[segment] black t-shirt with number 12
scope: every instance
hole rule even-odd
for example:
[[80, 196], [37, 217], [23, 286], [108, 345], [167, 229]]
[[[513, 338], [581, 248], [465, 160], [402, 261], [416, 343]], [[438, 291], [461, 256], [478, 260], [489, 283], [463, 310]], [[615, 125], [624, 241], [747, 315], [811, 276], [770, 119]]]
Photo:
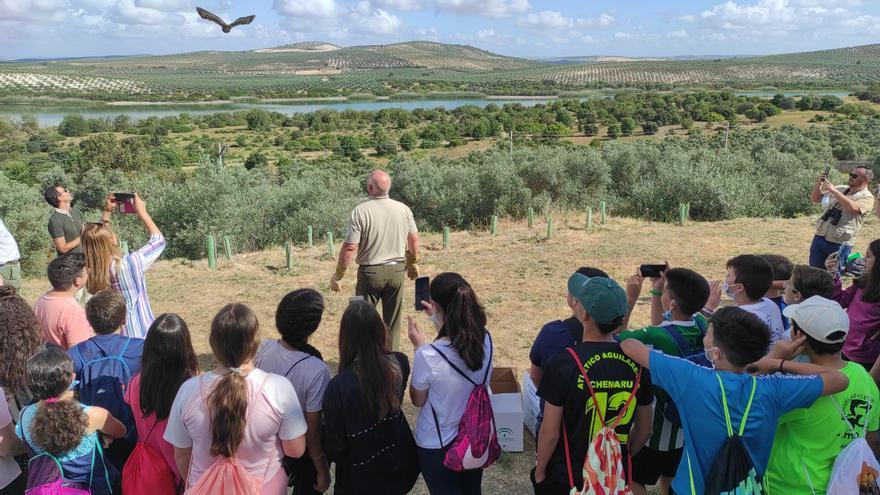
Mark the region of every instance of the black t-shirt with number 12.
[[[563, 419], [568, 435], [573, 477], [577, 487], [583, 486], [582, 468], [589, 445], [602, 426], [599, 416], [595, 414], [595, 407], [580, 370], [572, 357], [566, 350], [552, 357], [545, 367], [537, 394], [548, 403], [563, 408]], [[618, 342], [582, 342], [574, 348], [591, 382], [598, 403], [607, 424], [611, 424], [620, 413], [629, 398], [634, 385], [639, 366], [623, 353]], [[626, 459], [628, 453], [626, 446], [633, 422], [636, 405], [650, 405], [653, 400], [650, 377], [647, 369], [643, 369], [638, 391], [615, 431], [623, 447], [624, 469], [628, 469]], [[560, 430], [560, 439], [547, 467], [547, 478], [563, 484], [569, 484], [562, 435]]]

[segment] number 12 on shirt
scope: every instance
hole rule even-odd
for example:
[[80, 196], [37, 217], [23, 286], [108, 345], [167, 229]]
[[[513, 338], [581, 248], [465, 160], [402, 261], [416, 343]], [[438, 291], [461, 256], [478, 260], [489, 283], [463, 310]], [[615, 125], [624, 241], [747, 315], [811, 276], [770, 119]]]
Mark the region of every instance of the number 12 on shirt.
[[[604, 426], [613, 426], [621, 407], [624, 407], [631, 394], [627, 391], [620, 391], [611, 395], [609, 400], [609, 392], [597, 392], [595, 395], [595, 401], [588, 396], [585, 411], [585, 416], [590, 417], [590, 434], [589, 438], [593, 439]], [[626, 425], [630, 422], [635, 411], [636, 405], [634, 401], [623, 415], [619, 425]], [[628, 433], [625, 434], [617, 433], [618, 438], [622, 444], [626, 444], [628, 440]], [[600, 414], [595, 414], [595, 404], [598, 404]], [[602, 424], [602, 418], [605, 418], [605, 425]], [[609, 415], [609, 407], [613, 414]]]

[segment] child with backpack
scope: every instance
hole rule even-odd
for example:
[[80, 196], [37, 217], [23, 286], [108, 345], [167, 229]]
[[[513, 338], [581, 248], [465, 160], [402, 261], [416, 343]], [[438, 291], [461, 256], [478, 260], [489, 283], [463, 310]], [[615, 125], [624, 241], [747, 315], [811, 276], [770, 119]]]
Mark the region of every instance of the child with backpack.
[[[636, 339], [628, 339], [620, 343], [624, 353], [640, 365], [650, 369], [653, 382], [667, 392], [677, 407], [685, 437], [684, 454], [672, 484], [672, 491], [679, 495], [716, 494], [736, 491], [744, 495], [763, 493], [760, 485], [766, 470], [778, 418], [786, 412], [811, 405], [818, 397], [839, 392], [847, 388], [848, 380], [841, 372], [810, 364], [766, 357], [771, 335], [766, 325], [753, 314], [736, 307], [724, 307], [715, 312], [704, 340], [705, 355], [715, 369], [702, 367], [683, 359], [668, 356], [658, 351], [653, 351]], [[756, 377], [748, 373], [787, 373], [819, 376], [789, 376], [778, 374]], [[784, 342], [783, 345], [796, 346], [803, 342]]]
[[[681, 268], [672, 268], [664, 271], [660, 277], [652, 278], [651, 300], [652, 314], [664, 314], [663, 308], [668, 308], [667, 316], [659, 325], [618, 333], [618, 340], [636, 339], [670, 356], [684, 357], [695, 356], [703, 358], [703, 340], [709, 324], [700, 312], [709, 297], [709, 285], [704, 277], [692, 270]], [[645, 486], [660, 483], [661, 493], [666, 494], [677, 469], [683, 453], [684, 436], [674, 405], [666, 392], [655, 386], [653, 390], [657, 402], [654, 410], [652, 436], [648, 444], [633, 457], [632, 488], [636, 495], [647, 494]], [[642, 277], [637, 272], [627, 283], [628, 307], [632, 308], [641, 291]]]
[[125, 402], [131, 407], [139, 441], [122, 472], [122, 488], [125, 495], [173, 495], [182, 489], [183, 477], [175, 462], [173, 446], [163, 438], [172, 404], [178, 391], [183, 383], [198, 374], [198, 363], [186, 322], [176, 314], [161, 314], [152, 324], [145, 339], [141, 365], [141, 372], [133, 377], [125, 394]]
[[295, 390], [287, 379], [255, 368], [253, 360], [260, 343], [258, 320], [253, 311], [243, 304], [229, 304], [220, 310], [212, 320], [209, 341], [217, 365], [213, 370], [187, 380], [180, 388], [172, 405], [163, 439], [173, 445], [179, 471], [186, 480], [187, 495], [287, 495], [287, 476], [282, 467], [283, 456], [300, 457], [306, 449], [305, 435], [307, 427]]
[[414, 356], [410, 395], [413, 405], [421, 408], [416, 423], [415, 439], [420, 469], [431, 495], [481, 495], [482, 471], [500, 456], [487, 388], [493, 365], [492, 356], [494, 351], [491, 337], [485, 327], [487, 322], [485, 311], [472, 288], [462, 276], [456, 273], [441, 273], [430, 282], [429, 291], [431, 302], [424, 305], [438, 333], [433, 343], [429, 343], [415, 322], [408, 320], [408, 335], [416, 351]]
[[[835, 458], [854, 440], [875, 434], [880, 426], [880, 392], [868, 373], [860, 364], [842, 360], [841, 352], [849, 326], [849, 319], [845, 311], [834, 301], [814, 295], [803, 302], [786, 307], [785, 313], [792, 321], [792, 341], [803, 343], [803, 351], [811, 363], [839, 371], [848, 377], [850, 383], [844, 391], [816, 400], [811, 407], [792, 411], [782, 416], [779, 421], [765, 479], [769, 494], [809, 493], [824, 494], [831, 478]], [[770, 352], [769, 357], [792, 359], [793, 345], [778, 345]]]
[[410, 492], [419, 475], [416, 446], [411, 429], [401, 408], [410, 369], [408, 359], [402, 354], [388, 350], [386, 326], [374, 306], [365, 301], [355, 301], [350, 304], [342, 316], [339, 333], [339, 373], [330, 381], [324, 399], [324, 423], [323, 430], [324, 446], [328, 459], [336, 464], [334, 491], [337, 495], [373, 495], [380, 485], [383, 495], [404, 495]]
[[538, 438], [537, 464], [531, 474], [535, 495], [563, 495], [571, 492], [619, 494], [629, 493], [630, 456], [637, 454], [651, 436], [653, 394], [649, 375], [623, 353], [613, 334], [623, 325], [627, 312], [627, 299], [624, 291], [615, 281], [605, 277], [588, 277], [576, 272], [568, 280], [568, 297], [574, 301], [572, 306], [584, 329], [581, 343], [554, 356], [547, 365], [537, 394], [545, 401], [544, 419]]
[[68, 352], [73, 362], [78, 384], [76, 388], [79, 399], [83, 404], [102, 407], [107, 410], [127, 428], [127, 436], [115, 442], [107, 450], [108, 459], [121, 471], [138, 438], [132, 411], [123, 398], [133, 376], [140, 371], [144, 340], [122, 336], [118, 332], [125, 322], [127, 309], [123, 296], [111, 288], [97, 293], [86, 303], [86, 316], [95, 333], [93, 337], [72, 347]]
[[322, 404], [325, 391], [330, 380], [330, 370], [317, 349], [308, 343], [308, 339], [319, 327], [324, 309], [324, 300], [320, 293], [312, 289], [299, 289], [287, 294], [278, 305], [275, 316], [276, 327], [282, 339], [264, 341], [258, 350], [255, 359], [256, 367], [268, 373], [273, 373], [286, 377], [293, 386], [303, 407], [308, 428], [306, 433], [307, 455], [299, 459], [285, 458], [285, 466], [290, 476], [289, 484], [294, 487], [294, 495], [314, 495], [325, 492], [329, 487], [330, 481], [329, 466], [322, 447], [321, 432]]
[[99, 432], [104, 439], [121, 439], [126, 433], [125, 426], [102, 407], [88, 406], [75, 400], [73, 389], [73, 364], [66, 352], [58, 348], [50, 347], [35, 354], [27, 363], [28, 385], [37, 402], [24, 408], [21, 413], [20, 421], [16, 426], [16, 434], [25, 444], [30, 458], [27, 487], [28, 493], [35, 495], [65, 493], [75, 494], [88, 493], [95, 495], [109, 494], [118, 474], [113, 465], [105, 461]]

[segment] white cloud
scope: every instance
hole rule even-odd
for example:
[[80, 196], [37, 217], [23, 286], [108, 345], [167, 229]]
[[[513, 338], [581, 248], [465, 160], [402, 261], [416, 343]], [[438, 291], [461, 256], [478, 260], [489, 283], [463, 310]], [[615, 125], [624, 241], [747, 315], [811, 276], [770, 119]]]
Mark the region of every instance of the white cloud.
[[394, 10], [405, 11], [415, 11], [424, 9], [431, 4], [422, 0], [373, 0], [374, 4], [379, 7], [383, 7]]
[[62, 19], [67, 15], [68, 5], [65, 0], [0, 0], [0, 19], [11, 19], [26, 20], [40, 22], [56, 22]]
[[526, 12], [532, 8], [527, 0], [434, 0], [434, 9], [438, 12], [443, 12], [464, 15], [477, 15], [489, 17], [507, 17], [517, 14]]
[[403, 22], [396, 16], [380, 8], [373, 8], [368, 1], [361, 1], [352, 9], [348, 16], [349, 24], [355, 26], [357, 31], [382, 35], [387, 35], [394, 34], [400, 31], [403, 26]]
[[684, 29], [680, 29], [682, 30], [679, 30], [667, 33], [667, 37], [671, 39], [687, 39], [689, 36], [688, 32]]
[[569, 29], [574, 26], [574, 20], [563, 16], [560, 12], [554, 11], [542, 11], [537, 13], [531, 13], [524, 16], [520, 16], [517, 20], [517, 25], [525, 28], [540, 31], [551, 29], [559, 30], [564, 29]]
[[274, 0], [272, 8], [282, 16], [287, 17], [326, 18], [334, 17], [337, 13], [338, 9], [335, 0]]
[[418, 38], [418, 39], [422, 40], [437, 41], [439, 38], [438, 32], [435, 27], [431, 27], [427, 28], [420, 28], [414, 31]]
[[594, 38], [588, 35], [585, 35], [580, 38], [580, 42], [584, 44], [590, 44], [594, 43]]
[[153, 9], [165, 12], [179, 12], [193, 10], [193, 7], [189, 1], [185, 0], [135, 0], [135, 6], [140, 7], [152, 8]]
[[629, 40], [635, 38], [631, 34], [624, 32], [617, 32], [613, 35], [614, 39], [621, 40]]
[[492, 29], [482, 29], [477, 32], [476, 37], [479, 39], [483, 40], [494, 37], [496, 34], [494, 30]]
[[171, 17], [166, 13], [153, 8], [141, 7], [136, 6], [133, 0], [121, 0], [117, 3], [114, 20], [120, 23], [129, 25], [133, 24], [148, 25], [155, 25], [168, 23]]

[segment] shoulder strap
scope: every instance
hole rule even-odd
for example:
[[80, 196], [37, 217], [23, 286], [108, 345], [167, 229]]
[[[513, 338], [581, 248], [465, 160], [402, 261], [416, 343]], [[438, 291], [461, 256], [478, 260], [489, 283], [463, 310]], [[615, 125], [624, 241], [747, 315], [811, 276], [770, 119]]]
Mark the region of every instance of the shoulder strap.
[[452, 363], [450, 359], [443, 353], [433, 344], [429, 344], [440, 356], [444, 360], [445, 360], [450, 367], [460, 375], [468, 381], [475, 386], [479, 385], [465, 374], [462, 370]]
[[605, 425], [605, 419], [597, 401], [594, 390], [585, 370], [579, 358], [573, 348], [566, 348], [566, 350], [571, 356], [577, 365], [589, 389], [590, 397], [593, 402], [594, 408], [594, 412], [597, 414], [602, 425]]
[[284, 375], [286, 378], [291, 372], [297, 365], [313, 356], [311, 355], [307, 355], [307, 356], [296, 361], [287, 371]]
[[485, 332], [489, 339], [489, 354], [487, 363], [485, 365], [486, 367], [482, 384], [486, 385], [485, 384], [488, 378], [489, 372], [491, 366], [493, 355], [493, 344], [492, 340], [491, 335], [487, 330]]
[[[723, 383], [718, 373], [714, 373], [718, 381], [721, 392], [723, 409], [725, 416], [726, 425], [729, 438], [733, 436], [733, 431]], [[756, 378], [751, 375], [752, 387], [749, 399], [742, 418], [737, 435], [742, 436], [744, 431], [748, 415], [749, 414], [756, 388]]]
[[693, 322], [694, 320], [695, 325], [700, 331], [704, 336], [708, 329], [705, 317], [699, 313], [693, 317]]
[[668, 335], [672, 338], [679, 352], [681, 357], [685, 357], [690, 354], [688, 345], [685, 340], [683, 336], [676, 325], [671, 324], [669, 325], [665, 325], [661, 327], [665, 330]]

